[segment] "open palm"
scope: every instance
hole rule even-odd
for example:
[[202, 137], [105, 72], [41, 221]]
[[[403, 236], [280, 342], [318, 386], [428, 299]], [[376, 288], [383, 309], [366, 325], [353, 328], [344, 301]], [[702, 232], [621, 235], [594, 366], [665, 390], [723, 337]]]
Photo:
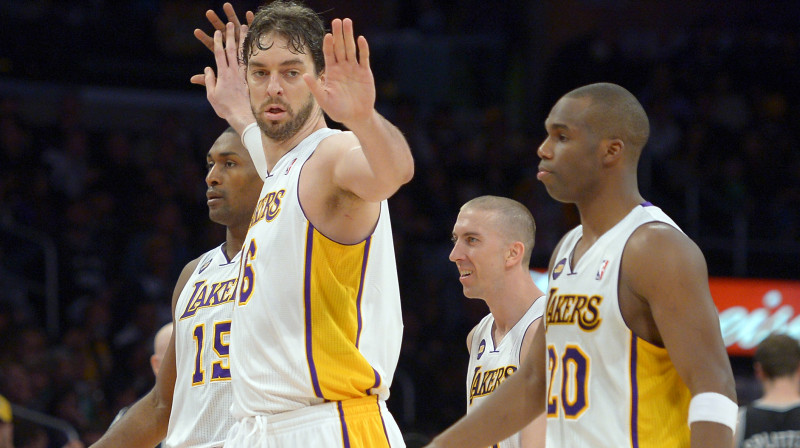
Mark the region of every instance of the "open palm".
[[[304, 79], [318, 103], [331, 119], [348, 126], [348, 123], [357, 123], [368, 119], [372, 115], [376, 96], [375, 84], [369, 63], [369, 48], [366, 40], [362, 35], [355, 40], [352, 19], [333, 19], [331, 32], [325, 35], [323, 42], [323, 53], [325, 61], [325, 71], [321, 83], [309, 74], [304, 75]], [[358, 54], [356, 48], [356, 41], [358, 46]]]

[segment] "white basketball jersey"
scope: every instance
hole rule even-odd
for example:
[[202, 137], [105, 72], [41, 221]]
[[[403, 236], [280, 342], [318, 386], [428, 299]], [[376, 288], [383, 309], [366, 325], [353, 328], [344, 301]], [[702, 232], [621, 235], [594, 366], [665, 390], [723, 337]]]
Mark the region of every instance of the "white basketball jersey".
[[621, 259], [625, 245], [633, 232], [645, 223], [658, 221], [679, 227], [657, 207], [645, 203], [636, 207], [624, 218], [599, 238], [572, 267], [571, 256], [577, 243], [582, 238], [582, 226], [577, 227], [568, 233], [554, 259], [555, 264], [550, 276], [547, 306], [545, 316], [548, 370], [547, 415], [547, 447], [592, 447], [672, 448], [689, 446], [688, 404], [691, 397], [688, 389], [678, 375], [665, 348], [655, 346], [641, 339], [628, 328], [621, 315], [618, 292]]
[[282, 157], [264, 180], [264, 186], [245, 240], [231, 336], [231, 359], [234, 401], [232, 411], [237, 419], [255, 415], [280, 413], [327, 401], [338, 401], [374, 395], [386, 400], [399, 355], [402, 333], [402, 319], [390, 220], [386, 201], [382, 201], [379, 218], [372, 235], [360, 243], [347, 245], [332, 241], [315, 229], [305, 216], [298, 195], [299, 177], [305, 163], [323, 139], [341, 131], [324, 128], [313, 133]]
[[[523, 340], [531, 324], [537, 319], [542, 318], [545, 302], [545, 296], [541, 296], [534, 301], [526, 312], [514, 326], [503, 338], [499, 344], [495, 344], [492, 332], [494, 324], [494, 318], [491, 313], [484, 317], [475, 328], [472, 336], [466, 384], [467, 396], [467, 413], [471, 412], [479, 402], [494, 391], [504, 380], [518, 369], [520, 364], [520, 352]], [[518, 432], [496, 445], [501, 448], [520, 448], [520, 436]]]
[[176, 304], [175, 317], [176, 380], [171, 414], [166, 438], [163, 444], [166, 448], [179, 447], [221, 447], [228, 431], [235, 421], [230, 412], [232, 397], [228, 354], [230, 331], [240, 254], [229, 261], [222, 245], [204, 254], [181, 292]]

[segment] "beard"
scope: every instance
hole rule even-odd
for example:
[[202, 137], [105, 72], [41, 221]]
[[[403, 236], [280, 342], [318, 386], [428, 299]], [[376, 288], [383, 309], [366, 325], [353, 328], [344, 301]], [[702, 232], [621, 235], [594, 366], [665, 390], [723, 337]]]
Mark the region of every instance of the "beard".
[[262, 112], [267, 109], [273, 104], [279, 104], [286, 109], [286, 113], [289, 118], [288, 121], [281, 124], [277, 122], [269, 120], [265, 120], [256, 110], [253, 110], [258, 125], [263, 134], [271, 140], [280, 141], [285, 141], [294, 136], [299, 130], [308, 120], [313, 109], [314, 103], [313, 95], [309, 94], [307, 100], [296, 115], [289, 105], [278, 99], [269, 103], [265, 103], [261, 108]]

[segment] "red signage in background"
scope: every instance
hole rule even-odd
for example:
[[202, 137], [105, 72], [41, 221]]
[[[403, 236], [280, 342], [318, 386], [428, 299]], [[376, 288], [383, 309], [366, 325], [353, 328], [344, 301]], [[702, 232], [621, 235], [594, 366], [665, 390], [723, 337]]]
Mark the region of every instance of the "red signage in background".
[[730, 355], [739, 355], [752, 356], [757, 345], [768, 335], [773, 332], [782, 332], [800, 340], [800, 281], [790, 281], [754, 279], [712, 278], [709, 281], [711, 293], [718, 310], [723, 339]]

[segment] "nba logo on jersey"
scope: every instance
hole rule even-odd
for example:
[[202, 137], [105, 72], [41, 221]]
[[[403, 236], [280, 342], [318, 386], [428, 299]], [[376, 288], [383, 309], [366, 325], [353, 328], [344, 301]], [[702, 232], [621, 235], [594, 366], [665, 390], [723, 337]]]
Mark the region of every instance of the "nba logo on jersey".
[[596, 275], [595, 279], [597, 280], [601, 280], [610, 261], [610, 260], [606, 259], [601, 262], [601, 263]]
[[286, 170], [284, 174], [284, 175], [288, 175], [295, 162], [297, 161], [297, 158], [295, 158], [289, 165]]
[[478, 350], [477, 358], [475, 359], [480, 359], [485, 351], [486, 345], [486, 341], [487, 340], [483, 339], [480, 344]]

